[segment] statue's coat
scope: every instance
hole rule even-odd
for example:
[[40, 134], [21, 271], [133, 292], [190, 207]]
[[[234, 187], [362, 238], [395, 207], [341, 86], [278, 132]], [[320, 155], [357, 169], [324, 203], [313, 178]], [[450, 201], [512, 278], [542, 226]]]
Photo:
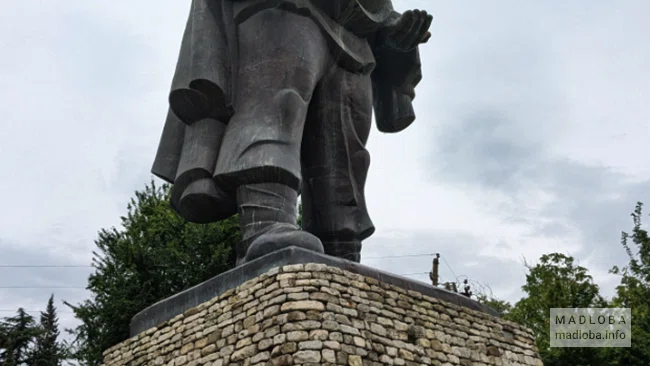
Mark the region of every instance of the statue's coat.
[[[385, 23], [399, 16], [393, 9], [389, 0], [193, 0], [182, 42], [169, 97], [169, 109], [151, 173], [174, 185], [171, 203], [177, 210], [184, 191], [194, 192], [205, 190], [208, 195], [222, 198], [221, 208], [209, 217], [187, 217], [190, 221], [205, 222], [216, 221], [236, 213], [236, 207], [229, 193], [205, 183], [212, 178], [225, 126], [234, 113], [232, 100], [237, 64], [237, 24], [261, 10], [277, 7], [311, 17], [330, 38], [332, 50], [342, 68], [362, 72], [372, 70], [374, 112], [378, 129], [383, 132], [398, 132], [409, 126], [415, 118], [412, 103], [415, 87], [421, 79], [419, 54], [417, 49], [407, 52], [394, 51], [374, 42], [374, 35]], [[356, 45], [367, 40], [373, 49], [372, 55], [356, 51], [365, 49]]]

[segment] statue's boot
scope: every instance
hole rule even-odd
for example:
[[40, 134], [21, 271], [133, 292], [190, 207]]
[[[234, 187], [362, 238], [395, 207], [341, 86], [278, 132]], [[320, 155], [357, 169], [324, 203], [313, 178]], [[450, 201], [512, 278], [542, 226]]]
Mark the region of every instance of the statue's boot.
[[271, 183], [241, 185], [236, 191], [237, 203], [239, 212], [242, 240], [236, 248], [237, 260], [237, 266], [278, 250], [292, 246], [298, 247], [321, 253], [324, 253], [323, 245], [317, 237], [305, 231], [300, 230], [297, 224], [297, 191], [283, 184]]
[[359, 263], [361, 258], [360, 254], [362, 245], [360, 240], [355, 240], [344, 241], [338, 240], [323, 240], [323, 244], [324, 248], [326, 254]]
[[359, 263], [361, 258], [361, 254], [362, 244], [358, 237], [350, 230], [343, 229], [336, 232], [331, 232], [327, 234], [320, 234], [318, 236], [322, 243], [324, 248], [325, 254], [336, 257]]

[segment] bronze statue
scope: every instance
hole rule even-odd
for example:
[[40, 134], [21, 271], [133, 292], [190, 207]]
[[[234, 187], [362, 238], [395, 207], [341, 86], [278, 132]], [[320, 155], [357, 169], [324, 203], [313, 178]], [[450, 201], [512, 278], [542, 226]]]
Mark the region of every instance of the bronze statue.
[[[170, 106], [152, 172], [173, 185], [171, 204], [188, 221], [203, 223], [218, 221], [239, 213], [243, 240], [236, 248], [237, 266], [280, 248], [296, 246], [359, 262], [362, 241], [372, 235], [374, 227], [366, 209], [364, 187], [370, 159], [365, 147], [370, 129], [373, 108], [378, 130], [389, 133], [398, 132], [409, 126], [415, 118], [412, 103], [415, 87], [421, 79], [418, 45], [427, 41], [432, 18], [426, 11], [414, 10], [400, 14], [394, 11], [390, 0], [193, 0], [169, 97]], [[303, 206], [303, 230], [297, 227], [297, 200], [301, 193]]]

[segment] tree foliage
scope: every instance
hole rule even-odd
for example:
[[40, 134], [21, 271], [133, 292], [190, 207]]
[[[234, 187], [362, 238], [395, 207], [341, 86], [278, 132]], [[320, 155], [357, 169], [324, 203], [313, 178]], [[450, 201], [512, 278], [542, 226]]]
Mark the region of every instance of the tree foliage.
[[630, 348], [613, 348], [607, 350], [612, 365], [648, 365], [650, 361], [650, 239], [647, 230], [643, 229], [642, 221], [643, 211], [642, 213], [643, 204], [638, 202], [632, 215], [633, 227], [631, 233], [623, 232], [621, 238], [621, 243], [629, 258], [629, 264], [622, 268], [614, 266], [610, 272], [621, 276], [621, 283], [617, 288], [616, 295], [612, 301], [612, 306], [617, 307], [631, 308], [632, 316], [632, 340]]
[[58, 318], [54, 304], [54, 295], [49, 298], [45, 312], [41, 312], [39, 329], [34, 341], [34, 348], [31, 353], [30, 358], [32, 364], [39, 366], [59, 366], [62, 362], [67, 357], [67, 353], [63, 345], [59, 343], [58, 338], [60, 334], [58, 326]]
[[34, 339], [39, 332], [34, 319], [31, 315], [27, 314], [23, 308], [19, 308], [16, 315], [12, 317], [4, 318], [0, 323], [0, 365], [7, 366], [15, 366], [27, 363], [31, 364], [30, 355], [30, 348], [33, 344]]
[[[100, 365], [104, 349], [129, 338], [129, 321], [137, 313], [152, 304], [232, 268], [234, 261], [233, 247], [240, 239], [239, 226], [236, 217], [216, 224], [204, 225], [191, 224], [179, 217], [169, 206], [170, 187], [165, 185], [158, 187], [152, 182], [142, 191], [137, 191], [127, 208], [127, 215], [121, 218], [122, 228], [103, 229], [99, 232], [93, 259], [94, 273], [89, 277], [88, 286], [93, 296], [79, 305], [69, 304], [82, 324], [70, 331], [75, 337], [75, 341], [65, 347], [58, 341], [58, 321], [52, 295], [38, 323], [21, 308], [16, 315], [0, 320], [0, 366], [59, 366], [68, 355], [84, 365], [95, 366]], [[528, 271], [523, 289], [525, 296], [513, 305], [480, 291], [470, 291], [468, 281], [464, 283], [464, 294], [503, 313], [504, 318], [524, 325], [533, 330], [544, 366], [568, 365], [583, 366], [613, 365], [618, 366], [647, 366], [650, 359], [650, 238], [642, 223], [642, 204], [638, 203], [632, 215], [633, 229], [622, 233], [621, 244], [630, 261], [622, 269], [616, 266], [610, 271], [622, 278], [615, 297], [608, 303], [602, 296], [587, 269], [577, 264], [573, 257], [559, 253], [544, 254], [535, 265], [526, 264]], [[582, 308], [586, 307], [624, 307], [632, 309], [632, 348], [549, 348], [549, 308]], [[450, 283], [451, 289], [459, 293], [460, 283]]]
[[579, 366], [602, 365], [601, 353], [585, 348], [550, 348], [550, 308], [569, 308], [608, 307], [605, 301], [599, 294], [599, 288], [594, 282], [587, 269], [576, 264], [574, 258], [560, 253], [550, 253], [542, 256], [536, 265], [526, 265], [529, 271], [526, 277], [526, 283], [521, 287], [527, 296], [518, 301], [506, 316], [506, 319], [512, 320], [530, 328], [536, 336], [536, 342], [545, 366], [557, 366], [569, 364]]
[[[572, 257], [556, 253], [544, 255], [536, 266], [530, 267], [523, 290], [527, 293], [527, 297], [519, 301], [505, 317], [511, 320], [519, 322], [531, 328], [535, 332], [540, 353], [546, 366], [559, 365], [596, 365], [641, 366], [648, 365], [650, 358], [650, 237], [642, 224], [643, 204], [638, 202], [632, 215], [633, 227], [630, 233], [622, 232], [621, 244], [630, 259], [628, 265], [621, 268], [614, 266], [610, 272], [621, 276], [621, 281], [616, 290], [616, 296], [608, 303], [598, 293], [598, 286], [594, 284], [586, 269], [575, 265]], [[548, 309], [554, 307], [559, 308], [616, 307], [632, 308], [632, 324], [631, 347], [611, 348], [549, 348], [549, 328]]]
[[16, 316], [4, 318], [0, 322], [0, 366], [16, 366], [20, 365], [35, 366], [59, 366], [67, 357], [67, 352], [63, 345], [58, 341], [59, 332], [58, 325], [58, 319], [54, 302], [53, 294], [48, 301], [46, 309], [40, 316], [40, 322], [36, 323], [34, 318], [21, 308], [18, 309]]
[[485, 295], [486, 294], [478, 294], [475, 299], [480, 303], [486, 305], [500, 313], [502, 316], [507, 317], [511, 310], [512, 310], [512, 306], [509, 302]]
[[153, 181], [142, 191], [136, 191], [135, 196], [127, 206], [127, 215], [121, 218], [122, 228], [103, 229], [99, 232], [93, 259], [94, 273], [90, 275], [87, 288], [92, 294], [91, 298], [78, 305], [68, 304], [82, 324], [71, 331], [75, 338], [71, 345], [76, 359], [83, 364], [93, 366], [101, 364], [103, 350], [128, 338], [130, 319], [149, 305], [191, 287], [233, 267], [234, 261], [234, 245], [240, 240], [239, 225], [236, 217], [214, 224], [201, 225], [187, 222], [172, 210], [169, 204], [170, 187], [166, 184], [158, 188]]

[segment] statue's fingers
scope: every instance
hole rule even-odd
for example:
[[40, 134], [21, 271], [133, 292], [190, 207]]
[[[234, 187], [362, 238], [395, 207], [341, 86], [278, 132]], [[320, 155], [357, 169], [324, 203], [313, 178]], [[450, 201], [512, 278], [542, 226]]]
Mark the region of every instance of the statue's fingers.
[[426, 32], [426, 33], [420, 42], [422, 44], [427, 43], [431, 37], [431, 32]]
[[399, 32], [401, 33], [402, 30], [408, 27], [413, 20], [414, 14], [412, 10], [408, 10], [403, 13], [394, 27], [394, 30], [396, 33]]
[[423, 26], [427, 19], [427, 12], [423, 11], [416, 10], [415, 18], [409, 30], [407, 38], [403, 41], [407, 49], [412, 49], [418, 46], [422, 37], [421, 30]]
[[424, 33], [428, 31], [431, 26], [433, 20], [433, 16], [430, 14], [426, 14], [425, 20], [423, 25], [422, 28], [422, 33]]
[[401, 25], [408, 24], [412, 21], [415, 15], [415, 12], [412, 10], [408, 10], [404, 12], [400, 18], [400, 21]]
[[419, 43], [425, 43], [429, 40], [431, 36], [431, 31], [430, 33], [429, 29], [432, 23], [433, 17], [432, 15], [428, 14], [424, 23], [422, 26], [420, 33], [422, 35], [420, 40]]
[[421, 11], [421, 17], [422, 21], [419, 28], [414, 33], [415, 38], [413, 39], [413, 43], [410, 44], [410, 47], [413, 48], [417, 47], [420, 43], [426, 43], [431, 36], [431, 33], [427, 31], [429, 29], [433, 19], [433, 17], [425, 11]]
[[409, 49], [413, 48], [413, 44], [420, 38], [418, 32], [420, 28], [423, 21], [420, 10], [417, 9], [413, 11], [413, 18], [411, 22], [405, 30], [405, 32], [401, 40], [401, 44], [405, 46], [408, 50]]

